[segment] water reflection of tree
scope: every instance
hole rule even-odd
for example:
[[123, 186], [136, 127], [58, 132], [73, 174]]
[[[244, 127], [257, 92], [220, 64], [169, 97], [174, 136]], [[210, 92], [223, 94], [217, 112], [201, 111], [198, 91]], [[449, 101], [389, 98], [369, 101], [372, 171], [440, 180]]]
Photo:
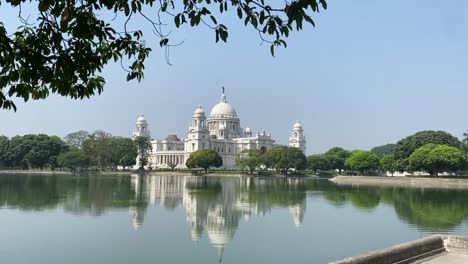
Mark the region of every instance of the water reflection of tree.
[[63, 204], [64, 210], [73, 213], [82, 213], [89, 212], [96, 215], [102, 214], [106, 209], [113, 208], [128, 208], [130, 204], [137, 202], [132, 199], [134, 195], [130, 187], [130, 179], [127, 177], [110, 177], [88, 176], [68, 176], [54, 175], [48, 176], [26, 175], [4, 175], [0, 177], [0, 204], [12, 208], [17, 208], [25, 210], [36, 210], [51, 209]]
[[340, 186], [328, 181], [319, 180], [309, 182], [307, 186], [309, 191], [322, 191], [324, 198], [334, 206], [341, 206], [347, 203], [351, 204], [356, 208], [369, 210], [377, 207], [381, 202], [393, 206], [398, 217], [402, 220], [424, 231], [437, 232], [447, 232], [452, 230], [463, 223], [464, 220], [468, 222], [468, 207], [465, 206], [468, 199], [468, 191], [439, 189], [396, 188], [388, 188]]
[[338, 207], [348, 204], [360, 210], [368, 211], [377, 208], [381, 204], [393, 206], [397, 215], [401, 220], [422, 230], [434, 232], [447, 232], [468, 221], [468, 191], [400, 188], [384, 188], [341, 186], [327, 180], [308, 180], [300, 178], [249, 177], [245, 178], [189, 177], [159, 176], [155, 177], [87, 176], [73, 176], [1, 175], [0, 180], [0, 204], [4, 207], [26, 210], [45, 210], [59, 208], [71, 213], [100, 215], [111, 209], [125, 209], [130, 211], [133, 224], [136, 229], [143, 224], [144, 216], [149, 205], [158, 203], [169, 210], [183, 205], [186, 211], [187, 220], [191, 228], [191, 239], [198, 240], [205, 231], [215, 246], [232, 239], [242, 217], [247, 219], [252, 216], [266, 216], [274, 207], [286, 207], [290, 209], [295, 224], [299, 225], [303, 220], [306, 207], [306, 195], [319, 195], [332, 205]]
[[468, 193], [465, 191], [449, 190], [432, 190], [410, 189], [400, 189], [398, 194], [394, 200], [395, 211], [399, 217], [409, 223], [417, 226], [421, 229], [431, 231], [440, 231], [444, 232], [452, 230], [461, 224], [468, 216], [468, 207], [465, 206], [468, 199]]

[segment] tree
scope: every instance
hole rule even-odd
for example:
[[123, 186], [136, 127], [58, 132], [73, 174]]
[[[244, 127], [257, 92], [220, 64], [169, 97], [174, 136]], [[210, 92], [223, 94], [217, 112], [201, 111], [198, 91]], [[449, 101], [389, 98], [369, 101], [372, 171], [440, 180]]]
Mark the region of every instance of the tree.
[[297, 171], [303, 170], [307, 168], [307, 158], [300, 149], [293, 147], [280, 146], [276, 146], [267, 151], [264, 156], [264, 162], [267, 167], [273, 168], [285, 174], [290, 170], [288, 169], [293, 169]]
[[357, 171], [362, 175], [367, 175], [368, 171], [378, 169], [380, 161], [378, 156], [374, 153], [370, 151], [360, 150], [356, 150], [351, 153], [350, 157], [346, 159], [345, 164], [345, 168]]
[[307, 162], [308, 168], [312, 170], [315, 173], [317, 173], [317, 170], [323, 170], [321, 171], [333, 169], [332, 168], [330, 160], [323, 154], [319, 154], [321, 155], [311, 155], [307, 157]]
[[14, 168], [23, 168], [21, 169], [38, 168], [43, 169], [45, 166], [50, 165], [49, 162], [53, 161], [53, 158], [68, 150], [68, 146], [59, 137], [53, 136], [49, 136], [42, 134], [37, 135], [32, 135], [16, 136], [11, 138], [6, 149], [4, 147], [2, 159], [7, 167]]
[[253, 171], [262, 164], [263, 159], [262, 158], [263, 153], [258, 149], [249, 149], [247, 150], [243, 150], [240, 155], [240, 157], [237, 162], [239, 166], [246, 168], [248, 168], [250, 172], [250, 174], [253, 174]]
[[[107, 63], [119, 61], [127, 73], [127, 80], [142, 80], [145, 64], [151, 50], [145, 43], [142, 30], [129, 28], [129, 21], [133, 18], [140, 18], [146, 20], [159, 41], [160, 46], [166, 48], [166, 55], [169, 48], [178, 45], [177, 41], [169, 41], [170, 24], [178, 28], [186, 24], [192, 27], [203, 25], [214, 31], [216, 42], [220, 40], [226, 42], [228, 38], [228, 31], [226, 26], [218, 22], [218, 14], [230, 11], [235, 12], [240, 20], [260, 35], [262, 41], [269, 43], [272, 55], [274, 55], [274, 48], [281, 45], [286, 47], [285, 40], [293, 30], [301, 31], [305, 22], [315, 26], [311, 14], [327, 7], [326, 0], [310, 0], [278, 2], [272, 1], [229, 0], [223, 1], [203, 0], [199, 1], [149, 0], [119, 1], [89, 0], [81, 1], [49, 0], [31, 1], [30, 4], [37, 4], [37, 10], [31, 18], [25, 19], [22, 15], [22, 6], [27, 2], [22, 0], [4, 2], [18, 11], [19, 21], [23, 24], [14, 32], [7, 32], [5, 24], [0, 21], [0, 99], [0, 108], [17, 109], [11, 98], [20, 97], [26, 101], [43, 99], [54, 93], [75, 99], [82, 99], [102, 92], [106, 81], [100, 74]], [[112, 17], [122, 17], [123, 28], [115, 28], [112, 24], [116, 23]], [[131, 66], [123, 66], [126, 61]]]
[[407, 159], [400, 160], [396, 159], [394, 165], [394, 170], [400, 172], [410, 171], [409, 164], [409, 160]]
[[396, 161], [394, 155], [392, 154], [388, 154], [390, 155], [385, 155], [380, 161], [380, 168], [385, 172], [390, 172], [393, 177], [393, 175], [397, 167]]
[[413, 152], [409, 158], [409, 165], [412, 170], [422, 170], [427, 172], [431, 175], [436, 175], [442, 172], [455, 172], [462, 169], [466, 166], [466, 161], [467, 161], [465, 153], [461, 150], [457, 148], [451, 146], [445, 145], [440, 145], [429, 143], [419, 148]]
[[90, 159], [83, 150], [77, 149], [76, 149], [61, 154], [58, 158], [58, 162], [61, 167], [68, 168], [72, 171], [84, 171], [90, 164]]
[[91, 136], [89, 133], [89, 132], [82, 130], [75, 132], [69, 134], [64, 138], [65, 142], [69, 144], [71, 146], [81, 149], [85, 140], [91, 137]]
[[371, 149], [371, 152], [375, 153], [375, 154], [381, 158], [382, 158], [387, 155], [393, 155], [396, 144], [386, 144], [384, 145], [375, 147]]
[[448, 133], [443, 131], [433, 131], [429, 130], [427, 131], [423, 131], [416, 133], [401, 140], [396, 144], [395, 149], [395, 159], [405, 159], [409, 157], [415, 150], [425, 145], [430, 143], [435, 144], [440, 144], [452, 146], [456, 148], [462, 149], [462, 145], [460, 141], [455, 137]]
[[83, 143], [82, 147], [85, 153], [91, 158], [91, 162], [95, 165], [101, 170], [111, 164], [112, 154], [112, 147], [111, 145], [112, 135], [106, 132], [100, 130], [96, 130], [88, 139], [86, 139]]
[[130, 167], [136, 164], [136, 159], [137, 155], [129, 154], [127, 155], [126, 155], [120, 160], [120, 164], [123, 168], [124, 172], [125, 171], [127, 167]]
[[6, 166], [6, 155], [7, 155], [10, 143], [10, 141], [8, 137], [4, 136], [0, 136], [0, 167]]
[[27, 163], [29, 168], [40, 168], [42, 171], [45, 166], [49, 160], [50, 154], [49, 156], [49, 152], [43, 149], [40, 149], [35, 147], [30, 150], [24, 157]]
[[176, 166], [177, 168], [178, 162], [179, 161], [169, 161], [167, 164], [171, 170], [174, 170], [175, 168]]
[[117, 166], [121, 166], [125, 169], [126, 167], [134, 165], [136, 162], [137, 154], [138, 156], [136, 143], [130, 138], [116, 137], [110, 138], [111, 152], [111, 162], [115, 170]]
[[210, 167], [214, 167], [218, 168], [222, 166], [223, 162], [222, 158], [219, 154], [219, 153], [213, 150], [205, 149], [200, 149], [190, 154], [190, 155], [186, 162], [186, 166], [190, 169], [197, 168], [203, 168], [205, 172], [206, 174], [207, 172]]
[[144, 170], [144, 167], [149, 164], [148, 163], [149, 156], [151, 152], [152, 148], [152, 146], [151, 141], [149, 137], [141, 136], [139, 136], [134, 139], [138, 154], [138, 161], [139, 169]]
[[351, 152], [342, 148], [338, 147], [334, 147], [329, 150], [324, 154], [329, 161], [330, 161], [332, 169], [336, 169], [340, 172], [338, 173], [341, 174], [341, 172], [345, 167], [345, 161], [351, 154]]

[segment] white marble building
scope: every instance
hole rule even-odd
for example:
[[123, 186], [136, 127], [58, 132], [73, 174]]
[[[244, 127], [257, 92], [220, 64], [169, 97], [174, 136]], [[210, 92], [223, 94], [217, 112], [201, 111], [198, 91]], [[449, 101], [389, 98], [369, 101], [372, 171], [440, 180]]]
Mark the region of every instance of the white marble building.
[[[222, 94], [220, 101], [213, 107], [208, 118], [202, 107], [198, 106], [194, 112], [187, 136], [181, 140], [177, 135], [170, 135], [163, 140], [153, 139], [151, 140], [153, 148], [149, 161], [152, 168], [167, 168], [174, 166], [177, 168], [185, 168], [185, 163], [191, 153], [200, 149], [211, 149], [217, 151], [223, 159], [223, 168], [228, 169], [232, 169], [236, 167], [236, 161], [242, 151], [248, 149], [258, 149], [265, 152], [277, 144], [272, 138], [270, 134], [264, 131], [255, 133], [249, 128], [243, 129], [234, 107], [229, 103], [225, 95]], [[289, 145], [301, 149], [305, 154], [306, 148], [306, 140], [303, 129], [298, 120], [294, 125], [289, 140]], [[137, 119], [135, 130], [133, 136], [145, 136], [150, 137], [150, 133], [148, 127], [148, 121], [142, 116]]]

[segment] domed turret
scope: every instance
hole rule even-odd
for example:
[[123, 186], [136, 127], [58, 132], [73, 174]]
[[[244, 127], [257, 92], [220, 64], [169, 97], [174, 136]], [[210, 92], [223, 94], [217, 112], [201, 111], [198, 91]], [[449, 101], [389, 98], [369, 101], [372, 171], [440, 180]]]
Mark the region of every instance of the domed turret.
[[143, 115], [142, 115], [137, 119], [136, 124], [136, 126], [133, 135], [133, 137], [143, 136], [148, 137], [150, 137], [150, 132], [148, 128], [148, 123], [146, 119], [145, 119]]
[[299, 121], [296, 121], [296, 122], [293, 126], [292, 132], [289, 141], [289, 146], [298, 148], [305, 153], [306, 153], [306, 139], [304, 135], [304, 131], [302, 125]]
[[252, 136], [252, 130], [248, 127], [244, 129], [244, 132], [245, 136], [250, 137]]
[[298, 121], [300, 120], [297, 120], [293, 127], [293, 129], [299, 130], [302, 129], [302, 124]]
[[200, 104], [194, 112], [194, 115], [192, 116], [197, 117], [205, 116], [205, 114], [204, 110], [203, 110], [201, 105]]
[[143, 115], [141, 115], [137, 120], [137, 124], [146, 124], [147, 122]]

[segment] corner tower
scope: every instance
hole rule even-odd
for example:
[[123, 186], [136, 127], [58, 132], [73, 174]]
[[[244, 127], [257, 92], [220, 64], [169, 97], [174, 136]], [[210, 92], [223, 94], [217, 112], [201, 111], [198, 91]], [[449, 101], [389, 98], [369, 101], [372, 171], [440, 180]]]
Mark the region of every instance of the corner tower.
[[140, 136], [144, 136], [150, 138], [150, 132], [148, 128], [148, 123], [146, 119], [145, 119], [143, 115], [141, 115], [137, 120], [135, 129], [133, 133], [133, 138]]
[[306, 137], [305, 139], [303, 128], [300, 122], [298, 121], [297, 120], [293, 127], [291, 135], [289, 139], [289, 146], [299, 148], [305, 155], [306, 151]]
[[199, 105], [197, 109], [195, 110], [192, 118], [192, 122], [189, 128], [189, 134], [187, 140], [187, 144], [185, 147], [186, 151], [191, 152], [201, 149], [209, 149], [209, 136], [208, 132], [206, 116], [204, 111], [200, 105]]

